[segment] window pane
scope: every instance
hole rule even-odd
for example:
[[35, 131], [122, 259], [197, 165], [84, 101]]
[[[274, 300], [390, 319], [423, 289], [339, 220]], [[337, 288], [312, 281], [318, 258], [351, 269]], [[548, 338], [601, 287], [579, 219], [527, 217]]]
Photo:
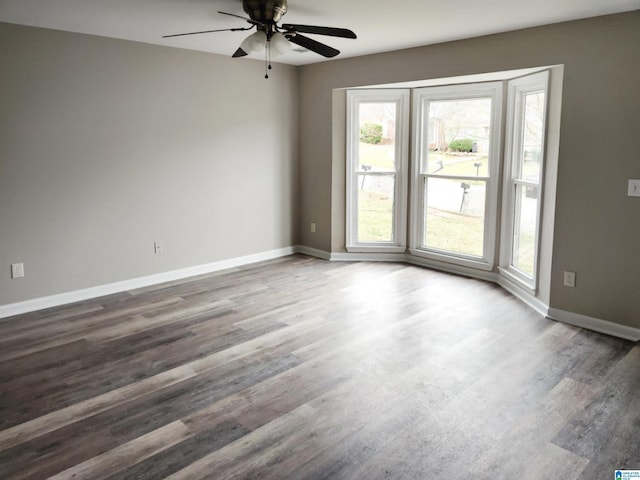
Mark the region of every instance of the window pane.
[[370, 242], [394, 242], [394, 219], [395, 175], [369, 175], [363, 173], [358, 175], [358, 227], [357, 241], [365, 243]]
[[483, 256], [485, 199], [486, 193], [486, 181], [478, 181], [442, 179], [430, 177], [426, 181], [426, 211], [424, 236], [425, 240], [425, 247], [452, 253], [481, 257]]
[[539, 183], [540, 176], [544, 127], [544, 92], [537, 92], [524, 95], [523, 136], [523, 141], [521, 157], [523, 163], [521, 167], [521, 178], [527, 181], [532, 182]]
[[512, 265], [524, 273], [531, 278], [533, 278], [534, 270], [535, 244], [535, 238], [537, 227], [538, 187], [516, 184], [515, 189], [514, 222], [514, 230], [512, 254]]
[[488, 166], [488, 159], [491, 121], [491, 110], [492, 102], [489, 98], [430, 101], [425, 112], [428, 117], [428, 127], [427, 144], [424, 149], [427, 156], [427, 173], [441, 175], [478, 176], [486, 177], [489, 173]]
[[396, 133], [396, 116], [397, 106], [395, 102], [386, 103], [359, 103], [359, 144], [358, 171], [395, 171]]

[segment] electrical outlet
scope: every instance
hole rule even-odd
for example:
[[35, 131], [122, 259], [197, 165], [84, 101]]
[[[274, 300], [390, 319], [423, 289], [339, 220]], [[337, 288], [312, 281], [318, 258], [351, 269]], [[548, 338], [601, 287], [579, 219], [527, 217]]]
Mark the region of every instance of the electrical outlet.
[[576, 274], [575, 272], [565, 271], [564, 274], [564, 286], [575, 288], [576, 284]]
[[316, 224], [315, 222], [311, 222], [310, 225], [310, 232], [312, 233], [316, 233]]
[[21, 278], [25, 276], [24, 269], [24, 264], [22, 263], [11, 264], [11, 277], [12, 279]]
[[639, 197], [640, 197], [640, 179], [629, 179], [628, 184], [628, 196]]
[[155, 254], [159, 254], [162, 253], [163, 249], [163, 245], [162, 242], [158, 241], [155, 241], [154, 244], [154, 252]]

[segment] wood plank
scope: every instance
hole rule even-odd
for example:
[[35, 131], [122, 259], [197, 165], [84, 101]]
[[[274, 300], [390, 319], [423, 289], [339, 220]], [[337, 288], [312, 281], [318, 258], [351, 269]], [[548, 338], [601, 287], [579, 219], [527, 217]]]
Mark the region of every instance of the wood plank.
[[0, 477], [9, 479], [74, 478], [136, 479], [175, 478], [245, 478], [302, 480], [452, 478], [608, 478], [615, 468], [636, 468], [640, 452], [640, 346], [545, 319], [495, 285], [403, 264], [327, 262], [300, 255], [287, 257], [15, 317], [0, 323]]
[[50, 477], [51, 480], [76, 479], [96, 480], [106, 478], [114, 473], [121, 471], [179, 443], [190, 436], [190, 431], [182, 422], [176, 421], [113, 449], [101, 455], [97, 456], [55, 475]]
[[[567, 451], [550, 443], [546, 443], [542, 448], [532, 459], [528, 464], [520, 478], [522, 480], [538, 480], [544, 478], [559, 478], [569, 480], [579, 480], [585, 478], [590, 478], [583, 475], [584, 468], [588, 465], [589, 461], [584, 458]], [[613, 478], [613, 469], [608, 477], [604, 475], [598, 478]]]
[[6, 449], [35, 437], [42, 435], [101, 412], [120, 404], [157, 390], [174, 384], [196, 375], [195, 371], [188, 365], [184, 365], [149, 378], [75, 404], [1, 431], [0, 432], [0, 451]]
[[236, 423], [230, 422], [221, 422], [216, 428], [200, 432], [161, 452], [125, 470], [119, 471], [110, 476], [108, 480], [124, 480], [157, 479], [164, 478], [178, 471], [199, 460], [212, 451], [216, 451], [249, 433], [247, 429]]
[[[497, 475], [503, 475], [508, 478], [523, 478], [531, 468], [529, 464], [522, 462], [522, 458], [535, 458], [555, 436], [565, 423], [576, 414], [582, 411], [600, 389], [565, 378], [540, 402], [533, 405], [533, 410], [502, 438], [499, 447], [490, 449], [473, 465], [473, 471], [482, 477], [489, 477]], [[548, 478], [558, 473], [551, 470], [546, 470], [547, 467], [555, 468], [552, 461], [546, 466], [540, 465], [536, 467], [544, 472], [539, 478]], [[581, 471], [588, 462], [586, 458], [574, 454], [575, 464], [580, 466], [577, 473]], [[565, 457], [571, 457], [569, 451]], [[510, 446], [505, 450], [504, 445]]]

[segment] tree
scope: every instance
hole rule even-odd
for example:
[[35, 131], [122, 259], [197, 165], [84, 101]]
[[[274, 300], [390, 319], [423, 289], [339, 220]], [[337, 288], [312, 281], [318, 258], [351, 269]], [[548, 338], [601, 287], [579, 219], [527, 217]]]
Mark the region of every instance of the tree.
[[360, 140], [361, 142], [371, 144], [379, 144], [382, 139], [382, 125], [378, 124], [370, 123], [366, 123], [361, 127], [360, 134], [361, 132]]

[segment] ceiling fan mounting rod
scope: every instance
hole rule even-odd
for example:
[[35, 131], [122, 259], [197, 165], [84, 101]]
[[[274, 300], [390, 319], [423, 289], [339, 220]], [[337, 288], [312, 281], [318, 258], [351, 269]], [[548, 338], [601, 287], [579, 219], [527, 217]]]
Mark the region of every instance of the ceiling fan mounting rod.
[[263, 24], [272, 25], [280, 21], [282, 17], [287, 11], [287, 0], [243, 0], [243, 9], [251, 19]]

